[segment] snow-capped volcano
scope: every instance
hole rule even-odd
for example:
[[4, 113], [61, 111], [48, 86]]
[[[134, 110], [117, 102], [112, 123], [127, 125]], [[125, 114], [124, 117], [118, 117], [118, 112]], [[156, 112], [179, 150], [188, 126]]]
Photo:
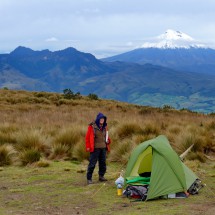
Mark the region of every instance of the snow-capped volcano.
[[182, 32], [169, 29], [165, 32], [165, 33], [160, 35], [155, 38], [153, 42], [147, 42], [142, 45], [141, 48], [167, 48], [171, 49], [178, 48], [192, 48], [190, 47], [197, 48], [205, 48], [207, 47], [203, 44], [198, 43], [197, 41], [190, 36]]
[[158, 36], [159, 39], [166, 40], [180, 40], [193, 41], [194, 39], [188, 35], [179, 31], [175, 31], [170, 29], [168, 29], [165, 33], [160, 35], [161, 36]]

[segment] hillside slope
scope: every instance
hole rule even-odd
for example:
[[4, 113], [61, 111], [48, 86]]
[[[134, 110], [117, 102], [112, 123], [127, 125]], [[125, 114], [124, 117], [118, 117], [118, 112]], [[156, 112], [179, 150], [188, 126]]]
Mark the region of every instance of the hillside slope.
[[73, 48], [68, 48], [64, 50], [53, 52], [48, 50], [36, 51], [23, 47], [19, 47], [9, 54], [0, 55], [0, 88], [6, 87], [10, 89], [21, 89], [35, 91], [43, 91], [62, 92], [64, 89], [69, 88], [84, 95], [91, 93], [95, 93], [100, 97], [144, 105], [157, 106], [170, 105], [178, 109], [185, 108], [198, 111], [211, 112], [215, 112], [215, 75], [178, 71], [166, 67], [149, 64], [140, 65], [136, 63], [122, 62], [104, 62], [97, 59], [91, 54], [80, 52]]

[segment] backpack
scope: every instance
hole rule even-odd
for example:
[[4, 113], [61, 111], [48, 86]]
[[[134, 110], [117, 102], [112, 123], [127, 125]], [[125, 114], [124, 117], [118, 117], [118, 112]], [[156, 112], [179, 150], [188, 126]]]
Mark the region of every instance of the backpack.
[[140, 201], [145, 201], [147, 197], [148, 187], [148, 185], [128, 185], [126, 188], [126, 189], [123, 194], [128, 198], [133, 198]]
[[198, 191], [206, 185], [204, 184], [202, 184], [201, 180], [197, 179], [196, 179], [194, 183], [192, 184], [188, 190], [188, 194], [189, 193], [192, 195], [198, 194]]

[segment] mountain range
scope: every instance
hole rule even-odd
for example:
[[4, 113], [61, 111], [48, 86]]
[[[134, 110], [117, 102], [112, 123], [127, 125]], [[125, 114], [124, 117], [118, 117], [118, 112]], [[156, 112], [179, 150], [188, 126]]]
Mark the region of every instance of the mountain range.
[[[178, 109], [184, 108], [196, 111], [207, 112], [215, 112], [215, 54], [215, 50], [195, 44], [191, 37], [185, 35], [179, 32], [169, 31], [158, 39], [166, 40], [163, 47], [153, 47], [154, 43], [149, 48], [149, 42], [147, 47], [139, 48], [135, 50], [105, 59], [97, 59], [92, 54], [80, 52], [74, 48], [69, 48], [62, 50], [53, 52], [48, 50], [37, 51], [24, 47], [17, 48], [9, 54], [0, 54], [0, 88], [6, 87], [10, 89], [21, 89], [35, 91], [48, 91], [61, 92], [68, 87], [75, 92], [79, 92], [84, 95], [91, 93], [96, 93], [100, 98], [113, 99], [143, 105], [158, 106], [169, 105]], [[185, 44], [188, 45], [188, 40], [193, 44], [185, 48]], [[183, 47], [180, 47], [176, 44], [182, 44], [183, 40]]]
[[112, 62], [117, 61], [128, 62], [132, 62], [142, 64], [149, 63], [162, 66], [168, 67], [174, 69], [178, 71], [185, 71], [202, 73], [206, 74], [215, 74], [215, 50], [207, 47], [206, 45], [197, 42], [191, 37], [179, 31], [167, 30], [163, 35], [158, 36], [156, 42], [150, 42], [144, 43], [141, 47], [131, 51], [114, 56], [103, 59], [103, 61]]

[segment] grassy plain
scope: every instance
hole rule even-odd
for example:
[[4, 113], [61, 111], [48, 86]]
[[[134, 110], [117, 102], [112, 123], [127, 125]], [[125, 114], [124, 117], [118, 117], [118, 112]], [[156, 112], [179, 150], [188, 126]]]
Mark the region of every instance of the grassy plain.
[[53, 160], [48, 168], [40, 168], [31, 166], [25, 167], [18, 167], [12, 166], [8, 167], [4, 167], [0, 173], [0, 215], [4, 215], [15, 214], [13, 215], [30, 214], [34, 215], [39, 214], [68, 215], [79, 214], [96, 215], [117, 214], [115, 215], [130, 214], [134, 215], [141, 214], [158, 214], [189, 215], [205, 214], [212, 215], [215, 211], [214, 197], [215, 187], [215, 178], [214, 165], [208, 163], [200, 164], [196, 172], [207, 186], [201, 190], [198, 195], [188, 197], [187, 199], [179, 199], [157, 200], [145, 202], [133, 202], [126, 198], [117, 195], [117, 191], [114, 182], [117, 177], [117, 173], [121, 168], [120, 164], [109, 163], [107, 174], [108, 182], [104, 184], [97, 181], [96, 173], [93, 179], [95, 184], [86, 186], [85, 172], [80, 171], [86, 168], [86, 163], [79, 164], [68, 161], [53, 162]]
[[[213, 214], [215, 209], [215, 179], [215, 167], [214, 163], [215, 143], [215, 114], [204, 114], [191, 112], [187, 110], [179, 111], [167, 106], [163, 108], [154, 108], [134, 105], [108, 100], [93, 100], [86, 97], [79, 99], [65, 99], [62, 94], [5, 90], [0, 90], [0, 112], [1, 116], [0, 129], [0, 215], [11, 214], [112, 214], [138, 214], [142, 213], [153, 214]], [[149, 201], [145, 203], [141, 202], [131, 202], [127, 198], [117, 197], [114, 182], [118, 177], [120, 171], [125, 168], [131, 151], [135, 146], [144, 141], [160, 135], [166, 135], [175, 151], [180, 154], [193, 143], [193, 149], [187, 157], [185, 162], [208, 186], [202, 189], [199, 195], [192, 196], [187, 199]], [[99, 111], [108, 116], [109, 134], [112, 140], [111, 151], [108, 157], [108, 168], [107, 177], [109, 181], [104, 184], [98, 183], [96, 171], [93, 179], [95, 184], [87, 187], [85, 178], [88, 154], [85, 152], [84, 139], [88, 123], [94, 120]]]

